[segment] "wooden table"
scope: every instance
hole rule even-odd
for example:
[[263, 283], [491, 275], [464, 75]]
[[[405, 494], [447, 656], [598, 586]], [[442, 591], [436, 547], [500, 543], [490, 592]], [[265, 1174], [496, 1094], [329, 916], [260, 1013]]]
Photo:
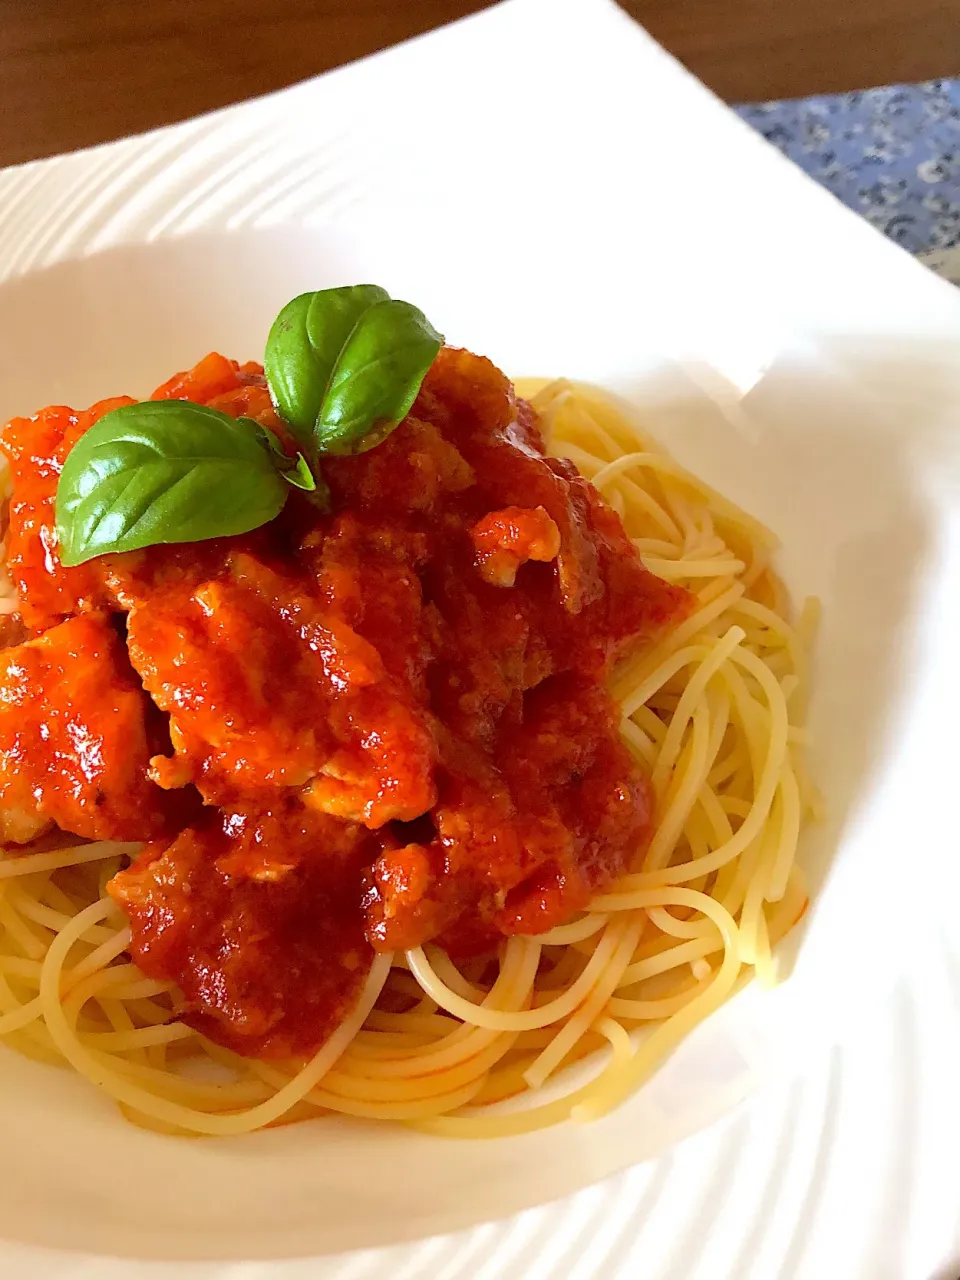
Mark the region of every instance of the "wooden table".
[[[487, 6], [483, 0], [0, 0], [0, 165], [43, 156], [147, 129], [289, 84]], [[623, 6], [721, 96], [734, 102], [826, 92], [960, 73], [960, 0], [622, 0]]]

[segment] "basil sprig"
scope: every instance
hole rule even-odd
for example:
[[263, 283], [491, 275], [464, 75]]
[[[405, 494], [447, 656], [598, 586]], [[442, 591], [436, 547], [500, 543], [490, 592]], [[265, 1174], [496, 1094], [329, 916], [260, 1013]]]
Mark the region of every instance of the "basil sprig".
[[191, 542], [249, 532], [279, 515], [292, 486], [305, 491], [322, 507], [328, 495], [318, 467], [323, 454], [355, 454], [376, 446], [407, 415], [443, 340], [416, 307], [390, 298], [379, 286], [361, 285], [300, 295], [283, 309], [271, 328], [265, 355], [266, 380], [277, 410], [306, 452], [290, 458], [274, 434], [251, 419], [237, 418], [189, 401], [149, 401], [112, 410], [83, 435], [67, 456], [56, 490], [56, 518], [61, 562], [70, 567], [109, 552], [124, 552], [158, 544]]
[[278, 411], [311, 455], [359, 453], [378, 445], [409, 412], [424, 378], [444, 341], [419, 309], [406, 302], [394, 300], [378, 285], [357, 285], [302, 294], [286, 305], [276, 318], [266, 344], [264, 364], [267, 382]]
[[57, 487], [56, 510], [61, 562], [69, 567], [108, 552], [130, 551], [157, 544], [189, 542], [248, 532], [274, 518], [281, 511], [291, 486], [315, 490], [316, 484], [301, 455], [289, 459], [256, 422], [189, 402], [172, 400], [126, 405], [107, 414], [81, 437], [65, 460]]

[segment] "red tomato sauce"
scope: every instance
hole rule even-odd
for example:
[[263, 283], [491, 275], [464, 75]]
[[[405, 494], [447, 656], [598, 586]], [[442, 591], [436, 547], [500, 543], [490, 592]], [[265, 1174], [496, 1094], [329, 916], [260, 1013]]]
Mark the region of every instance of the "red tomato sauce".
[[[54, 516], [57, 477], [69, 448], [117, 399], [80, 413], [57, 407], [7, 424], [0, 439], [15, 479], [6, 550], [23, 622], [34, 638], [3, 653], [7, 674], [0, 668], [0, 746], [16, 715], [33, 724], [9, 774], [30, 801], [25, 829], [51, 821], [80, 835], [149, 841], [134, 865], [116, 876], [110, 890], [130, 918], [133, 956], [146, 974], [177, 983], [184, 1000], [181, 1017], [216, 1041], [245, 1054], [284, 1058], [314, 1051], [352, 1005], [375, 953], [437, 940], [457, 955], [490, 952], [505, 935], [542, 932], [566, 921], [620, 874], [650, 834], [651, 798], [647, 781], [617, 735], [618, 712], [604, 687], [613, 661], [629, 646], [649, 644], [690, 611], [690, 596], [645, 571], [617, 516], [570, 463], [546, 457], [535, 414], [489, 360], [444, 348], [431, 368], [411, 413], [383, 443], [363, 455], [324, 461], [332, 508], [326, 515], [297, 492], [274, 522], [248, 536], [106, 556], [66, 570], [58, 560]], [[213, 354], [159, 388], [154, 398], [184, 398], [257, 419], [282, 434], [259, 368]], [[71, 723], [104, 742], [91, 794], [107, 801], [53, 802], [36, 780], [69, 774], [62, 738], [55, 754], [42, 727], [64, 717], [68, 694]], [[57, 683], [41, 662], [19, 676], [19, 702], [7, 696], [19, 652], [87, 619], [103, 643], [75, 643], [61, 665], [74, 678]], [[123, 733], [103, 715], [110, 696], [124, 711]]]

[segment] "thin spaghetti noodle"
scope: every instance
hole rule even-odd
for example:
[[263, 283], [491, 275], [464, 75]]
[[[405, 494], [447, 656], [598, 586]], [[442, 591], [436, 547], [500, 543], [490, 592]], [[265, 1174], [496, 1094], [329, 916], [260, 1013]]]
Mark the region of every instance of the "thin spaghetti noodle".
[[[561, 381], [533, 391], [554, 454], [570, 457], [617, 511], [649, 569], [695, 594], [695, 612], [657, 646], [620, 666], [612, 684], [623, 711], [623, 738], [649, 771], [657, 803], [655, 835], [627, 872], [579, 918], [538, 937], [512, 937], [494, 959], [455, 963], [435, 945], [376, 959], [353, 1011], [311, 1061], [281, 1064], [243, 1059], [209, 1042], [175, 1018], [177, 991], [143, 976], [125, 955], [130, 931], [104, 886], [137, 846], [101, 843], [0, 860], [0, 1039], [31, 1058], [68, 1064], [115, 1101], [136, 1124], [178, 1134], [232, 1134], [328, 1113], [398, 1121], [438, 1134], [489, 1138], [599, 1116], [635, 1089], [694, 1026], [713, 1011], [753, 972], [766, 983], [776, 979], [773, 948], [803, 913], [807, 900], [795, 857], [800, 826], [819, 804], [802, 762], [808, 650], [817, 615], [812, 601], [792, 625], [784, 591], [770, 564], [775, 542], [767, 530], [693, 477], [640, 433], [618, 405], [602, 393]], [[592, 1055], [597, 1065], [586, 1081], [538, 1104], [535, 1094], [568, 1066]]]

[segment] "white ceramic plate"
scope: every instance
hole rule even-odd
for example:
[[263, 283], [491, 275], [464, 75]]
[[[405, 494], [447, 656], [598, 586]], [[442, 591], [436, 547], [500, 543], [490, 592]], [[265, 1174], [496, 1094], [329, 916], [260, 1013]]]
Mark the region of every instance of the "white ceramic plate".
[[[925, 1280], [960, 1247], [958, 950], [955, 946], [957, 729], [960, 681], [960, 295], [887, 244], [755, 138], [606, 0], [513, 0], [481, 16], [287, 92], [159, 133], [0, 174], [0, 415], [147, 388], [213, 347], [245, 359], [261, 352], [267, 324], [283, 301], [303, 289], [369, 278], [420, 304], [451, 340], [489, 354], [509, 372], [594, 378], [629, 394], [679, 457], [783, 535], [783, 568], [794, 589], [824, 598], [811, 760], [831, 816], [804, 844], [815, 903], [785, 962], [793, 977], [770, 995], [750, 989], [701, 1028], [631, 1103], [596, 1125], [471, 1146], [339, 1121], [217, 1142], [173, 1140], [132, 1129], [81, 1081], [0, 1052], [0, 1273], [25, 1277], [130, 1277], [134, 1258], [136, 1274], [282, 1280], [308, 1276], [510, 1277], [555, 1276], [914, 1278]], [[421, 1241], [575, 1193], [573, 1199], [443, 1240]]]

